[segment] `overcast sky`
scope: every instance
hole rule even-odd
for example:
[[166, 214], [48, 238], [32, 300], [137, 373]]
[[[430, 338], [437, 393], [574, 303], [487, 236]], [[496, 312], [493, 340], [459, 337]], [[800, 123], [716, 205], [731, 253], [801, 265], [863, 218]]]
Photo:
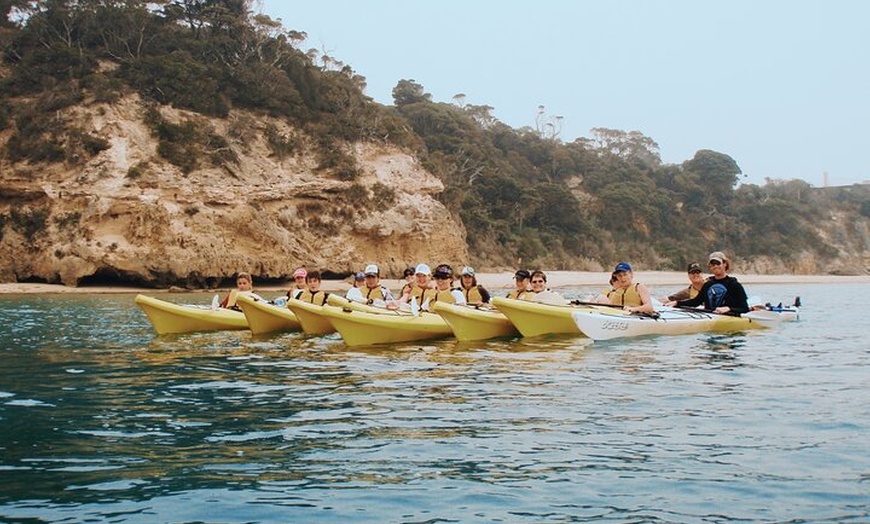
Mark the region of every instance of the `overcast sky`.
[[823, 186], [823, 173], [828, 172], [828, 185], [846, 185], [870, 179], [870, 1], [746, 0], [525, 0], [261, 0], [259, 7], [286, 27], [309, 34], [303, 49], [314, 47], [347, 64], [367, 80], [366, 94], [383, 104], [392, 105], [392, 89], [400, 79], [414, 79], [438, 102], [452, 102], [455, 94], [464, 93], [469, 104], [494, 106], [493, 116], [515, 128], [534, 125], [539, 105], [551, 116], [563, 116], [561, 140], [589, 137], [592, 127], [639, 131], [658, 143], [664, 163], [682, 163], [700, 149], [710, 149], [733, 156], [750, 183], [764, 184], [765, 179], [803, 179], [817, 187]]

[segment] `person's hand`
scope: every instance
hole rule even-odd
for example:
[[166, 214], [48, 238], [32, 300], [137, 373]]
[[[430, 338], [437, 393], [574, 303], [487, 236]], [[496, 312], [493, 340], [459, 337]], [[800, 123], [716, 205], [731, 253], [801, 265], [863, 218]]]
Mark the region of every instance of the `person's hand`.
[[718, 314], [724, 314], [730, 312], [730, 307], [726, 306], [721, 306], [714, 309], [714, 312]]

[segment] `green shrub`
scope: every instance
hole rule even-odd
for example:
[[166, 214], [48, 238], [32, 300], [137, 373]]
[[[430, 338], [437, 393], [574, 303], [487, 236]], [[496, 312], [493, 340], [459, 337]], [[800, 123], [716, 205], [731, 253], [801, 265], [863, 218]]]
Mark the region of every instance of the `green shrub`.
[[29, 240], [34, 238], [40, 233], [45, 231], [48, 213], [46, 209], [40, 208], [36, 209], [24, 208], [19, 211], [18, 209], [12, 209], [10, 216], [11, 226]]

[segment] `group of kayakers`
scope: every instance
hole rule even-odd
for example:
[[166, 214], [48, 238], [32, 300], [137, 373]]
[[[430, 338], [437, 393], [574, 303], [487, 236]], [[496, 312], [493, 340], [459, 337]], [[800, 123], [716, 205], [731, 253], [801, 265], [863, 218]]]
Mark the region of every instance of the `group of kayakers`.
[[[402, 274], [406, 281], [397, 297], [380, 282], [380, 268], [375, 264], [368, 264], [363, 271], [355, 274], [354, 285], [346, 294], [347, 299], [393, 309], [417, 309], [428, 310], [434, 302], [480, 305], [489, 304], [491, 294], [477, 282], [475, 269], [467, 265], [459, 272], [459, 285], [454, 285], [456, 278], [450, 264], [440, 264], [433, 270], [423, 262], [416, 266], [406, 268]], [[690, 282], [688, 287], [660, 301], [665, 306], [688, 307], [704, 306], [706, 310], [722, 314], [737, 315], [750, 311], [745, 290], [735, 277], [728, 275], [730, 260], [722, 251], [715, 251], [708, 256], [707, 263], [711, 276], [704, 280], [701, 265], [693, 261], [687, 268]], [[623, 307], [627, 312], [651, 314], [655, 312], [655, 304], [647, 285], [634, 282], [631, 264], [619, 261], [611, 273], [610, 288], [595, 298], [593, 302]], [[547, 277], [543, 271], [520, 269], [514, 274], [515, 288], [507, 294], [507, 298], [545, 302], [566, 302], [561, 296], [547, 287]], [[323, 306], [327, 299], [327, 293], [321, 289], [321, 274], [317, 271], [309, 271], [301, 267], [293, 271], [294, 285], [287, 293], [287, 297]], [[236, 290], [231, 291], [221, 303], [221, 307], [235, 308], [235, 300], [239, 293], [254, 295], [250, 273], [238, 273]]]

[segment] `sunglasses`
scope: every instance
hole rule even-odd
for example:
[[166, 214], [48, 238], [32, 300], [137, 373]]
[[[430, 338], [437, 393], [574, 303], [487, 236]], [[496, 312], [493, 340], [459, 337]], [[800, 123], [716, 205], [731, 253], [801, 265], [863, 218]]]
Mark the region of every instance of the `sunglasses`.
[[689, 271], [689, 274], [699, 274], [703, 272], [700, 270], [691, 270], [693, 271]]
[[712, 266], [716, 266], [721, 265], [722, 262], [718, 260], [712, 260], [707, 263]]

